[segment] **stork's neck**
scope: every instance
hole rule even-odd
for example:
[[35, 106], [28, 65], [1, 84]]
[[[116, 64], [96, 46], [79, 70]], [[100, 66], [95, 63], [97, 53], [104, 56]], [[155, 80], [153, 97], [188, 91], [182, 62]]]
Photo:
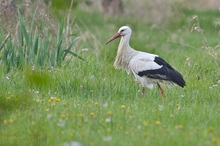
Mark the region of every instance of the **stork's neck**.
[[132, 35], [126, 35], [121, 37], [120, 43], [118, 47], [117, 55], [114, 63], [115, 68], [121, 68], [127, 71], [128, 72], [130, 72], [130, 70], [128, 66], [131, 59], [134, 55], [135, 55], [136, 51], [130, 47], [129, 43], [130, 37]]

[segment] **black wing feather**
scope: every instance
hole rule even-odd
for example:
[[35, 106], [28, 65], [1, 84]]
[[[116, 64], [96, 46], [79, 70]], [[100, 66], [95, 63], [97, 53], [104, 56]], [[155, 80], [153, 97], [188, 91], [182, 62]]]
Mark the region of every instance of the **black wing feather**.
[[162, 65], [162, 68], [153, 70], [146, 70], [139, 72], [138, 71], [138, 75], [142, 77], [142, 76], [146, 76], [150, 78], [164, 80], [173, 82], [182, 87], [186, 86], [185, 85], [185, 82], [182, 75], [177, 71], [170, 65], [164, 60], [163, 59], [159, 57], [155, 57], [154, 63], [155, 61], [158, 65]]

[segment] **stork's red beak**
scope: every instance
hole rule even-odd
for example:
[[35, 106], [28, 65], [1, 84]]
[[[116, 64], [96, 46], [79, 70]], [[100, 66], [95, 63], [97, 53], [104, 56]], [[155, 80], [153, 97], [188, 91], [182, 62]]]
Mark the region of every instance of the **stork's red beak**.
[[109, 39], [106, 43], [107, 44], [116, 39], [117, 38], [121, 37], [121, 34], [119, 33], [117, 33]]

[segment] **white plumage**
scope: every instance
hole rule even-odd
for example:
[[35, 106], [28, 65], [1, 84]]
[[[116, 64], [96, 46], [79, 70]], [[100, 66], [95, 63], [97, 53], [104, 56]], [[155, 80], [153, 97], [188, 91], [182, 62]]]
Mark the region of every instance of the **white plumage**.
[[163, 97], [165, 98], [164, 92], [159, 83], [159, 82], [164, 81], [168, 81], [176, 84], [182, 87], [186, 86], [185, 85], [185, 82], [181, 74], [172, 68], [170, 65], [157, 55], [143, 52], [134, 50], [134, 49], [130, 47], [129, 42], [132, 31], [131, 30], [128, 26], [122, 26], [114, 36], [109, 39], [106, 43], [107, 44], [117, 38], [121, 37], [121, 39], [118, 48], [117, 55], [115, 60], [114, 65], [116, 69], [121, 69], [125, 70], [129, 73], [132, 72], [137, 80], [139, 81], [142, 86], [142, 96], [144, 96], [145, 87], [152, 89], [155, 84], [157, 84], [160, 90]]

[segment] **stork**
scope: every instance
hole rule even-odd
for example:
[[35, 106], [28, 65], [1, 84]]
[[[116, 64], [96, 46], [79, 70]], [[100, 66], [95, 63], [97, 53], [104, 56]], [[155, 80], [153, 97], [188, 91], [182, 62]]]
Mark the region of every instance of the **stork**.
[[159, 83], [164, 82], [168, 82], [176, 84], [183, 88], [185, 86], [185, 82], [182, 75], [163, 59], [161, 58], [157, 55], [149, 53], [134, 50], [134, 49], [130, 47], [129, 42], [132, 32], [132, 30], [127, 26], [122, 26], [115, 35], [110, 38], [106, 43], [107, 44], [116, 39], [117, 38], [121, 38], [118, 48], [117, 53], [114, 64], [115, 69], [122, 69], [126, 71], [128, 73], [132, 72], [136, 79], [141, 84], [142, 88], [142, 97], [144, 97], [145, 91], [145, 87], [151, 89], [156, 85], [157, 85], [164, 100], [165, 100], [165, 96], [164, 91]]

